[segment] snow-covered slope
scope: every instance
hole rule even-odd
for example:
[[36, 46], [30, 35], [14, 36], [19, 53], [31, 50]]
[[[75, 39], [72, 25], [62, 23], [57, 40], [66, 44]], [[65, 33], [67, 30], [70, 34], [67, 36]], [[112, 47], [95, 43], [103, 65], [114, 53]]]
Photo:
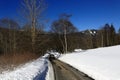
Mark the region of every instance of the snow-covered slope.
[[40, 58], [38, 59], [33, 61], [25, 64], [25, 65], [18, 67], [14, 70], [12, 71], [8, 71], [4, 72], [1, 74], [0, 75], [0, 80], [33, 80], [36, 76], [44, 71], [48, 65], [46, 62], [46, 59], [44, 58]]
[[111, 47], [101, 48], [88, 50], [81, 52], [75, 52], [70, 54], [62, 55], [59, 59], [69, 64], [83, 72], [87, 74], [96, 80], [120, 80], [120, 46], [115, 46]]

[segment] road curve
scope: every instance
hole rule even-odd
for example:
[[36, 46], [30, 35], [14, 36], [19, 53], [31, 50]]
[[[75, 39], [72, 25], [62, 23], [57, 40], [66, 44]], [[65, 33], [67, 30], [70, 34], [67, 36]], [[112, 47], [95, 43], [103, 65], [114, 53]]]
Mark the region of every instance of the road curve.
[[79, 71], [71, 66], [56, 59], [55, 60], [51, 60], [51, 62], [53, 66], [55, 78], [55, 80], [95, 80], [91, 78], [87, 75]]

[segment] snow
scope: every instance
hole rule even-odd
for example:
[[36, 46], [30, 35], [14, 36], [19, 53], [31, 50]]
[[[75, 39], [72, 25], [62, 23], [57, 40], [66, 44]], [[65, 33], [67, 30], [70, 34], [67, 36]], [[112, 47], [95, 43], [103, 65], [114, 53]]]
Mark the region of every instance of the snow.
[[49, 51], [47, 51], [47, 53], [42, 57], [44, 57], [48, 58], [50, 54], [51, 55], [54, 55], [54, 57], [59, 58], [60, 57], [60, 53], [53, 50]]
[[27, 63], [16, 68], [12, 71], [5, 71], [1, 74], [0, 75], [0, 80], [34, 80], [34, 79], [38, 74], [42, 74], [46, 69], [47, 67], [48, 69], [48, 71], [46, 76], [46, 80], [54, 80], [54, 74], [53, 70], [52, 65], [47, 59], [51, 53], [52, 54], [56, 56], [57, 59], [59, 57], [60, 60], [65, 62], [76, 68], [81, 71], [88, 75], [96, 80], [120, 80], [120, 52], [119, 54], [120, 45], [117, 46], [110, 47], [93, 49], [86, 50], [82, 51], [81, 49], [76, 49], [77, 51], [72, 53], [66, 54], [59, 56], [61, 55], [57, 52], [54, 52], [46, 53], [43, 57], [39, 58], [38, 59]]
[[[53, 67], [50, 61], [48, 61], [48, 71], [46, 76], [46, 80], [55, 80], [54, 76], [54, 72]], [[54, 55], [54, 57], [59, 58], [60, 57], [60, 53], [56, 52], [52, 50], [50, 51], [46, 51], [48, 52], [44, 55], [44, 59], [46, 56], [46, 60], [49, 56], [50, 55]]]
[[102, 48], [87, 50], [83, 52], [74, 52], [70, 54], [67, 54], [63, 55], [59, 58], [60, 60], [65, 62], [71, 65], [81, 71], [87, 74], [91, 77], [95, 79], [96, 80], [120, 80], [120, 52], [119, 52], [120, 47], [119, 45], [117, 46]]
[[12, 71], [5, 71], [1, 73], [3, 74], [0, 74], [0, 80], [39, 80], [41, 77], [42, 75], [42, 80], [43, 80], [43, 77], [44, 75], [45, 77], [44, 79], [49, 80], [54, 80], [54, 73], [52, 65], [48, 59], [50, 54], [54, 55], [57, 59], [60, 55], [58, 52], [50, 51], [49, 52], [45, 54], [45, 55], [41, 57], [36, 60], [34, 60], [23, 65], [21, 65], [16, 68]]
[[81, 49], [76, 49], [73, 51], [77, 52], [84, 51]]
[[36, 76], [44, 71], [48, 65], [47, 63], [46, 65], [46, 59], [44, 58], [40, 58], [36, 60], [35, 60], [25, 64], [25, 65], [20, 66], [15, 69], [16, 70], [10, 71], [6, 71], [1, 74], [0, 75], [0, 80], [33, 80]]
[[41, 57], [46, 58], [50, 57], [49, 56], [49, 54], [47, 53], [43, 56]]
[[53, 54], [56, 58], [59, 58], [60, 57], [60, 53], [56, 52], [52, 52], [49, 54]]
[[46, 78], [46, 80], [56, 80], [54, 78], [54, 74], [52, 65], [49, 61], [48, 64], [48, 70]]

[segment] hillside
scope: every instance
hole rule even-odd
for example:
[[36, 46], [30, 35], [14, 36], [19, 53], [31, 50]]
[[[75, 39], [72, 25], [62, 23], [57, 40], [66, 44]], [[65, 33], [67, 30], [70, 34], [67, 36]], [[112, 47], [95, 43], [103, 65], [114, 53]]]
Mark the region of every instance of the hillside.
[[112, 47], [108, 47], [102, 48], [92, 49], [78, 52], [74, 52], [70, 54], [66, 54], [61, 56], [59, 59], [71, 65], [81, 71], [87, 74], [96, 80], [120, 80], [120, 75], [119, 77], [120, 71], [120, 51], [119, 53], [120, 46], [114, 46]]

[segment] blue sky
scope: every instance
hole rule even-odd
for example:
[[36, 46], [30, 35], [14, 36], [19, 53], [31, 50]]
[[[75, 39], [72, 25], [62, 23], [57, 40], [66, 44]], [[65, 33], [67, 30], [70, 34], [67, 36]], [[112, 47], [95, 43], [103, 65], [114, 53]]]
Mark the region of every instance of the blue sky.
[[[71, 20], [74, 25], [80, 30], [91, 29], [98, 29], [104, 25], [106, 23], [113, 24], [117, 30], [120, 26], [120, 0], [46, 0], [47, 6], [47, 8], [45, 14], [46, 19], [49, 19], [49, 27], [51, 23], [52, 22], [57, 19], [58, 19], [58, 17], [61, 13], [65, 13], [72, 14]], [[14, 18], [18, 17], [18, 15], [17, 11], [19, 10], [20, 2], [22, 0], [0, 0], [0, 18], [7, 17]]]

